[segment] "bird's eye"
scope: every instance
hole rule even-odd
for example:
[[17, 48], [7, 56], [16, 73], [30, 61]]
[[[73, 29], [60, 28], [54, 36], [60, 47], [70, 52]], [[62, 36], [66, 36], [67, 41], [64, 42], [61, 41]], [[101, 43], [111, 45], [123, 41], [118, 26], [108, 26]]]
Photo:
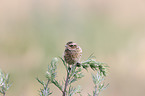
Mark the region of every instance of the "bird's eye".
[[73, 47], [73, 45], [70, 45], [70, 47]]

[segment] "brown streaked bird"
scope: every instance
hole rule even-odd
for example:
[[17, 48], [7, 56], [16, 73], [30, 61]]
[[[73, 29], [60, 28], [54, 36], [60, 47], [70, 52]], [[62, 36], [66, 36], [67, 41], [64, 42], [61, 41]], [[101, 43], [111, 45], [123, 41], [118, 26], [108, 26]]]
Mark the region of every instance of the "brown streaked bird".
[[82, 55], [82, 49], [79, 47], [81, 46], [79, 46], [75, 43], [71, 41], [67, 43], [65, 47], [66, 47], [64, 53], [64, 58], [67, 64], [68, 62], [69, 65], [76, 64], [78, 64], [76, 63], [81, 64], [79, 62]]

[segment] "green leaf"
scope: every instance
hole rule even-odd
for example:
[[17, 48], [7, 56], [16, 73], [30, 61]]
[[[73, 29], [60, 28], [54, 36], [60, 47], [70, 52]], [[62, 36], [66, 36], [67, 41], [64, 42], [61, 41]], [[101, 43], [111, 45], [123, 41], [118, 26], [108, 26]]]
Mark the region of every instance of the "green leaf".
[[75, 82], [76, 81], [78, 80], [75, 78], [73, 78], [68, 81], [69, 83], [70, 84]]
[[55, 80], [51, 81], [54, 85], [58, 87], [62, 92], [63, 89], [61, 88], [63, 88], [58, 81], [54, 79]]
[[8, 89], [10, 88], [11, 84], [9, 82], [9, 74], [7, 74], [1, 71], [3, 70], [0, 70], [0, 71], [0, 93], [5, 94]]
[[93, 53], [87, 58], [90, 59], [95, 58], [95, 56], [92, 56], [95, 54]]
[[89, 64], [82, 64], [82, 67], [87, 70], [87, 69], [89, 66]]
[[75, 88], [70, 85], [69, 88], [68, 92], [68, 96], [71, 96], [77, 93], [80, 93], [81, 92], [81, 88], [78, 84], [78, 87]]
[[92, 74], [93, 84], [94, 82], [95, 88], [94, 86], [95, 90], [94, 92], [93, 90], [93, 94], [95, 94], [92, 96], [96, 96], [97, 95], [98, 96], [100, 92], [104, 90], [106, 87], [107, 85], [108, 87], [108, 83], [105, 87], [104, 81], [103, 83], [104, 79], [104, 75], [100, 75], [103, 74], [99, 72], [101, 71], [97, 71], [97, 74], [96, 75]]
[[88, 92], [88, 96], [92, 96], [89, 94]]
[[67, 68], [68, 70], [67, 65], [63, 59], [64, 58], [59, 57], [62, 61], [67, 71]]
[[46, 85], [44, 83], [44, 81], [39, 80], [38, 76], [36, 79], [40, 84], [44, 85], [42, 86]]

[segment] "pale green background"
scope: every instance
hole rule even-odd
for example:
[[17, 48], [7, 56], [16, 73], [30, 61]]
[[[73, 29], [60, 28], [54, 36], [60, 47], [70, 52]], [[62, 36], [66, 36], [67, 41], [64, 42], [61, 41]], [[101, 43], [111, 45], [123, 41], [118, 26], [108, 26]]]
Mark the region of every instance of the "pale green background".
[[[47, 66], [53, 57], [62, 56], [65, 47], [66, 42], [72, 40], [79, 44], [83, 48], [83, 53], [82, 60], [85, 60], [92, 52], [96, 57], [97, 61], [103, 62], [107, 63], [110, 67], [109, 75], [106, 80], [110, 85], [107, 90], [100, 94], [103, 96], [144, 96], [145, 92], [145, 75], [144, 77], [145, 71], [145, 0], [1, 0], [0, 3], [0, 68], [6, 72], [11, 73], [11, 80], [13, 84], [9, 91], [7, 92], [7, 96], [39, 96], [38, 91], [41, 86], [35, 79], [37, 76], [44, 80], [45, 71], [47, 70]], [[87, 96], [87, 93], [91, 93], [93, 89], [93, 85], [92, 80], [90, 74], [91, 70], [88, 71], [90, 72], [84, 71], [85, 77], [78, 82], [73, 85], [81, 84], [83, 88], [82, 92], [83, 96]], [[58, 66], [58, 79], [62, 80], [65, 75], [65, 70], [61, 62]], [[53, 92], [55, 93], [51, 96], [61, 96], [57, 88], [52, 85], [50, 85], [52, 93]]]

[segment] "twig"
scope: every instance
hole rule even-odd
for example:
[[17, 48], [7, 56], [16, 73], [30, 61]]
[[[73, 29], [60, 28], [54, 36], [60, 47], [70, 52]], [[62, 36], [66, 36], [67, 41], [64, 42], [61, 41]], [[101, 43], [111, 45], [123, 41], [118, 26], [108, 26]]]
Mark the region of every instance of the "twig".
[[94, 96], [98, 96], [97, 91], [97, 85], [95, 85], [95, 87]]
[[45, 89], [47, 89], [50, 79], [49, 81], [48, 79]]
[[65, 80], [65, 85], [63, 93], [63, 96], [66, 96], [66, 91], [68, 84], [69, 77], [69, 73], [70, 71], [68, 69], [67, 73], [66, 82]]
[[5, 96], [5, 93], [2, 95]]

